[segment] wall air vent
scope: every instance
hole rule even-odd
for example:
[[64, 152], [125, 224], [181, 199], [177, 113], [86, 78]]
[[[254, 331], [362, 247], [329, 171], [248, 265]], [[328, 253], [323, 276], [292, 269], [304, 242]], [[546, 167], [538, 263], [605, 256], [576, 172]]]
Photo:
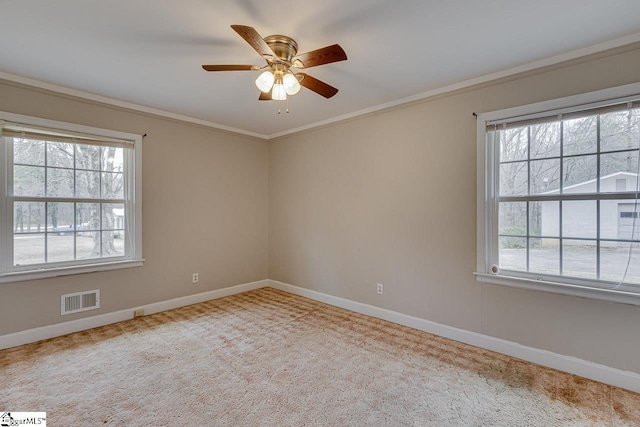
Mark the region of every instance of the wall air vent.
[[63, 315], [101, 308], [100, 307], [100, 290], [93, 290], [89, 291], [86, 291], [61, 295], [61, 315]]

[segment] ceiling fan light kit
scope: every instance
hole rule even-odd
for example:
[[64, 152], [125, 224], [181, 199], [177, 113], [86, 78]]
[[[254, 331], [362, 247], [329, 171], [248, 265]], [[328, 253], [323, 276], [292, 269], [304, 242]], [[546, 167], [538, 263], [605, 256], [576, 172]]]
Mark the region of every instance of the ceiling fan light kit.
[[346, 60], [347, 56], [343, 49], [337, 44], [298, 55], [298, 43], [288, 36], [274, 35], [262, 38], [253, 27], [239, 25], [230, 26], [265, 59], [268, 64], [262, 67], [254, 65], [202, 65], [206, 71], [249, 71], [264, 70], [254, 82], [261, 92], [259, 100], [287, 100], [287, 95], [291, 96], [296, 94], [304, 87], [326, 98], [332, 98], [339, 90], [327, 84], [304, 73], [293, 71], [297, 69], [304, 69], [335, 62]]
[[262, 72], [255, 81], [256, 86], [265, 94], [272, 93], [272, 100], [286, 100], [286, 95], [294, 95], [299, 92], [301, 86], [296, 77], [291, 71], [284, 66], [280, 65], [274, 65], [272, 69]]

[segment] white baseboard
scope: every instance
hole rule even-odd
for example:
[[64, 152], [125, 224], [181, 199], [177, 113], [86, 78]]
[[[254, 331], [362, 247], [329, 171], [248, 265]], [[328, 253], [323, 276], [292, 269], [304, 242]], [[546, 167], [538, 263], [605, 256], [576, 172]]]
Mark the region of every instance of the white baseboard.
[[144, 309], [145, 315], [151, 314], [236, 294], [268, 286], [269, 281], [263, 280], [196, 294], [118, 311], [94, 316], [22, 331], [0, 336], [0, 349], [4, 349], [55, 337], [115, 323], [133, 318], [134, 309]]
[[273, 280], [268, 280], [270, 287], [342, 308], [402, 325], [510, 356], [544, 366], [636, 392], [640, 393], [640, 374], [622, 370], [564, 355], [523, 345], [513, 342], [445, 325], [408, 315], [370, 305], [349, 300]]
[[342, 308], [420, 330], [468, 344], [514, 357], [534, 363], [640, 393], [640, 374], [624, 371], [573, 357], [522, 345], [517, 343], [445, 325], [408, 315], [370, 305], [349, 300], [269, 279], [253, 282], [187, 296], [95, 316], [89, 317], [0, 336], [0, 349], [8, 348], [131, 319], [135, 309], [142, 308], [147, 315], [265, 287], [270, 287]]

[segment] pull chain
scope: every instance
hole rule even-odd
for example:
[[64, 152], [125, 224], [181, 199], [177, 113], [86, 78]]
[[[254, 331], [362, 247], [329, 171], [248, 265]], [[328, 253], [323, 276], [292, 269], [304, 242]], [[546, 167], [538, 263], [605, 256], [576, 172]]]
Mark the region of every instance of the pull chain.
[[[286, 108], [285, 112], [288, 114], [290, 112], [289, 107], [289, 100], [287, 97], [286, 102]], [[277, 113], [279, 115], [281, 114], [281, 110], [279, 107]]]

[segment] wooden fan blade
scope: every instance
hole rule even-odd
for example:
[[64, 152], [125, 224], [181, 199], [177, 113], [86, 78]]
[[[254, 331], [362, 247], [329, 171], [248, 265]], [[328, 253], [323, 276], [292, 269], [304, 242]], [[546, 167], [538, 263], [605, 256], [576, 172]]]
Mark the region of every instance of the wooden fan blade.
[[254, 69], [254, 65], [202, 65], [202, 68], [207, 71], [237, 71], [250, 70]]
[[308, 68], [326, 64], [346, 60], [347, 56], [343, 49], [337, 44], [336, 44], [305, 53], [295, 56], [292, 61], [294, 65], [299, 68]]
[[299, 80], [300, 85], [317, 93], [325, 97], [326, 98], [330, 98], [335, 95], [338, 91], [338, 89], [327, 84], [319, 80], [304, 73], [297, 73], [296, 76], [302, 76], [302, 80]]
[[259, 100], [261, 101], [272, 100], [272, 91], [271, 89], [268, 93], [260, 92]]
[[231, 25], [232, 30], [233, 29], [262, 56], [266, 58], [269, 57], [274, 58], [278, 58], [260, 35], [253, 27], [240, 25]]

